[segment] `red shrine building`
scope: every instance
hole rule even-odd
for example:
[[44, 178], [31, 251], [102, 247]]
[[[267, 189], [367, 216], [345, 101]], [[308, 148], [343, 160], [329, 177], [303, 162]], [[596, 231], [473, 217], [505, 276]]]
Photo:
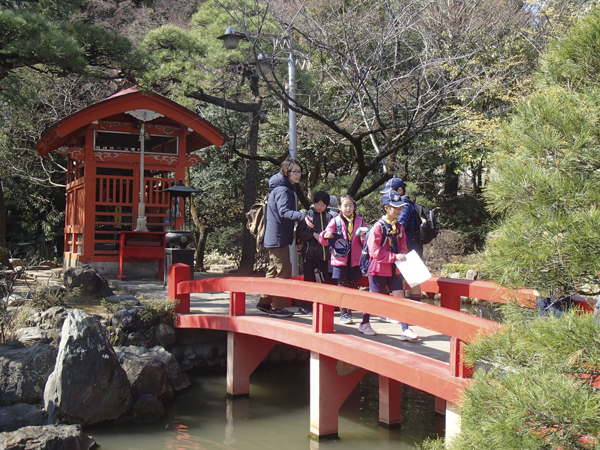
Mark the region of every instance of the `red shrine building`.
[[[184, 230], [184, 213], [171, 214], [171, 198], [167, 189], [185, 178], [185, 169], [200, 163], [200, 158], [190, 153], [210, 145], [221, 146], [228, 136], [193, 112], [159, 94], [129, 88], [75, 113], [53, 124], [42, 137], [35, 148], [42, 157], [56, 150], [67, 156], [66, 209], [64, 236], [64, 268], [86, 263], [104, 275], [124, 277], [122, 271], [124, 246], [139, 249], [128, 253], [129, 260], [159, 260], [159, 253], [164, 251], [164, 235], [168, 230]], [[144, 247], [156, 248], [152, 251], [144, 253]]]

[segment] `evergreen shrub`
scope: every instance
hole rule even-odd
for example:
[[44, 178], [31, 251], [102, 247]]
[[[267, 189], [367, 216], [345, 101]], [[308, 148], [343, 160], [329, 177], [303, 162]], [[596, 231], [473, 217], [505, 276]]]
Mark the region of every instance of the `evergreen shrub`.
[[[600, 326], [591, 314], [582, 314], [574, 308], [559, 318], [554, 316], [540, 317], [537, 310], [519, 307], [515, 302], [502, 307], [506, 329], [483, 337], [466, 347], [468, 362], [477, 364], [473, 384], [466, 390], [463, 397], [461, 434], [445, 447], [451, 450], [484, 448], [488, 450], [503, 449], [591, 449], [599, 447], [600, 425]], [[443, 448], [443, 441], [427, 441], [421, 448], [429, 450]]]

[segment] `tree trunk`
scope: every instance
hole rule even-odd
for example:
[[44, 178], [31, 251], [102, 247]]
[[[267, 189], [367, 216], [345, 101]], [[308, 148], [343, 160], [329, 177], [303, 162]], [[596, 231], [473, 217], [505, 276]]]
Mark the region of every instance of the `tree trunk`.
[[[256, 253], [256, 243], [254, 238], [246, 227], [244, 220], [242, 253], [240, 263], [238, 270], [238, 274], [247, 276], [252, 274], [254, 266]], [[244, 213], [248, 211], [256, 201], [257, 187], [258, 164], [256, 160], [245, 159], [246, 168], [244, 190]], [[257, 154], [259, 126], [262, 115], [262, 109], [257, 107], [256, 111], [251, 111], [249, 115], [249, 122], [248, 131], [246, 139], [246, 153], [253, 156]]]
[[207, 271], [203, 264], [205, 255], [205, 250], [207, 238], [210, 231], [211, 231], [209, 227], [203, 224], [198, 226], [198, 230], [196, 234], [196, 246], [194, 258], [196, 267], [198, 271], [203, 272]]
[[9, 255], [7, 250], [6, 235], [6, 222], [5, 209], [3, 188], [3, 184], [0, 178], [0, 266], [4, 266], [11, 270], [13, 269], [12, 265], [9, 260]]
[[449, 198], [453, 198], [457, 197], [458, 193], [459, 182], [459, 178], [456, 172], [456, 164], [453, 162], [448, 162], [445, 167], [445, 195]]
[[[196, 249], [194, 257], [195, 270], [197, 269], [202, 272], [205, 272], [203, 261], [204, 261], [204, 250], [206, 243], [206, 238], [207, 232], [202, 232], [198, 233], [194, 233], [195, 241], [195, 247]], [[198, 230], [201, 230], [207, 226], [200, 222], [198, 213], [192, 198], [190, 197], [189, 207], [193, 222]], [[189, 167], [186, 167], [186, 186], [190, 186], [190, 171]], [[201, 245], [201, 239], [204, 239], [202, 250], [200, 253], [199, 249]]]

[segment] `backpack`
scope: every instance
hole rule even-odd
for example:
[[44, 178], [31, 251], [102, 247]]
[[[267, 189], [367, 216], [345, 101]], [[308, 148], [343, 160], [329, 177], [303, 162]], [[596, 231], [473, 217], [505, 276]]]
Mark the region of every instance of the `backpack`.
[[252, 235], [252, 236], [256, 238], [256, 249], [258, 253], [262, 252], [266, 227], [266, 216], [267, 198], [254, 204], [249, 211], [245, 214], [247, 218], [247, 222], [246, 226]]
[[435, 210], [431, 210], [425, 206], [417, 203], [408, 197], [406, 199], [402, 198], [414, 206], [415, 211], [419, 218], [420, 228], [419, 232], [414, 236], [416, 242], [422, 245], [430, 243], [439, 233], [439, 226], [438, 215]]
[[[359, 266], [362, 272], [365, 276], [369, 276], [371, 269], [371, 261], [368, 247], [367, 243], [370, 230], [369, 230], [364, 237], [365, 241], [362, 249], [361, 256], [359, 262]], [[388, 232], [387, 227], [384, 221], [379, 218], [376, 223], [379, 223], [382, 229], [382, 240], [380, 245], [383, 246], [388, 236]]]

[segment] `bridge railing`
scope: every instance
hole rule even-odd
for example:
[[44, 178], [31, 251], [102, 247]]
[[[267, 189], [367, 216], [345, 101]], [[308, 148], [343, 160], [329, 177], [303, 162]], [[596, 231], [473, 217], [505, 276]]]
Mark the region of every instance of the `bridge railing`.
[[[476, 298], [482, 300], [505, 303], [511, 300], [515, 299], [523, 306], [536, 308], [536, 295], [532, 289], [511, 289], [502, 287], [492, 282], [445, 278], [439, 277], [433, 277], [420, 285], [422, 292], [426, 292], [430, 294], [441, 294], [441, 306], [447, 308], [460, 311], [461, 297]], [[596, 300], [591, 299], [579, 296], [571, 296], [572, 302], [584, 311], [593, 311]]]
[[[313, 302], [312, 329], [314, 333], [332, 333], [334, 329], [334, 308], [345, 308], [364, 312], [377, 316], [388, 317], [443, 334], [450, 337], [450, 375], [458, 377], [470, 377], [473, 369], [465, 364], [464, 355], [464, 343], [476, 339], [479, 334], [492, 332], [504, 327], [501, 324], [447, 308], [371, 292], [318, 283], [271, 278], [239, 277], [219, 277], [201, 280], [190, 280], [189, 266], [182, 264], [174, 264], [169, 267], [168, 293], [170, 299], [179, 301], [176, 312], [182, 314], [190, 314], [190, 294], [206, 292], [230, 292], [230, 316], [244, 316], [246, 307], [246, 294], [265, 294]], [[445, 294], [441, 292], [443, 300]]]

